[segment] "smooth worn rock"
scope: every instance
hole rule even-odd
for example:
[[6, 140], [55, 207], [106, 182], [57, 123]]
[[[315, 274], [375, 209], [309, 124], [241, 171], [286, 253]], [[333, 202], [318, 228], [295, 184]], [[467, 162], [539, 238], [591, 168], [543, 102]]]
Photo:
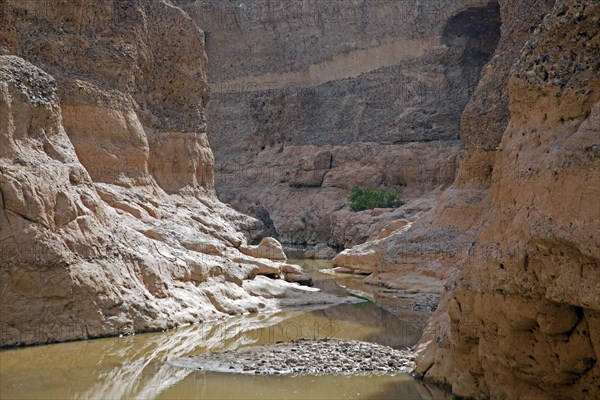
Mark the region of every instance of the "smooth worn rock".
[[[351, 270], [356, 273], [364, 273], [368, 274], [374, 271], [377, 266], [378, 262], [384, 255], [372, 248], [365, 248], [359, 245], [343, 251], [336, 256], [333, 260], [334, 267], [342, 267]], [[368, 242], [369, 247], [371, 247], [373, 242]]]
[[282, 246], [277, 240], [271, 237], [266, 237], [261, 240], [259, 244], [255, 246], [249, 245], [244, 245], [240, 246], [240, 251], [243, 253], [252, 257], [261, 258], [265, 258], [273, 260], [286, 260], [287, 258]]
[[296, 282], [305, 285], [311, 286], [313, 283], [311, 276], [300, 267], [301, 266], [288, 264], [283, 264], [281, 267], [284, 279], [289, 282]]
[[182, 9], [159, 0], [136, 0], [122, 3], [109, 1], [56, 3], [7, 1], [0, 6], [0, 50], [0, 67], [0, 269], [2, 316], [0, 323], [0, 346], [71, 340], [159, 329], [294, 304], [334, 304], [346, 300], [280, 280], [262, 280], [259, 273], [281, 276], [281, 262], [244, 255], [238, 249], [248, 242], [242, 231], [258, 233], [259, 221], [232, 210], [217, 199], [214, 189], [214, 158], [207, 139], [205, 111], [208, 95], [204, 34]]

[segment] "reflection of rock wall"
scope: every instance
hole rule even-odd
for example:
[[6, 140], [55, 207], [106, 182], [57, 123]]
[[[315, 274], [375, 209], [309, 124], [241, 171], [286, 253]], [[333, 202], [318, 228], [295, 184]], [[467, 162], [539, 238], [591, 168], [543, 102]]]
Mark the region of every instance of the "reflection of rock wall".
[[[340, 236], [338, 226], [349, 232], [353, 227], [347, 219], [346, 199], [352, 186], [399, 188], [405, 200], [414, 198], [439, 186], [448, 186], [454, 178], [455, 158], [458, 153], [460, 115], [479, 78], [479, 71], [492, 54], [499, 36], [498, 6], [486, 1], [374, 1], [338, 2], [325, 1], [293, 2], [270, 0], [242, 3], [205, 0], [179, 3], [206, 32], [209, 73], [212, 93], [207, 112], [211, 126], [210, 133], [217, 163], [216, 182], [219, 197], [245, 213], [257, 202], [267, 210], [282, 241], [298, 244], [325, 242], [340, 246], [356, 245], [370, 235], [363, 231]], [[324, 162], [326, 154], [332, 154], [328, 168]]]
[[0, 53], [0, 69], [0, 271], [1, 283], [0, 346], [109, 335], [125, 331], [158, 329], [293, 303], [338, 301], [276, 280], [243, 281], [262, 273], [281, 275], [281, 264], [244, 255], [237, 250], [246, 240], [240, 228], [259, 236], [260, 223], [221, 204], [215, 196], [213, 179], [214, 161], [205, 132], [204, 106], [207, 100], [206, 67], [203, 33], [182, 10], [162, 1], [140, 0], [128, 2], [73, 2], [6, 1], [0, 7]]
[[[345, 320], [351, 319], [351, 323], [363, 325], [365, 331], [363, 340], [388, 346], [399, 349], [403, 349], [412, 346], [418, 341], [421, 334], [422, 322], [418, 321], [405, 320], [372, 303], [360, 303], [358, 304], [347, 304], [329, 308], [320, 311], [315, 314], [322, 314], [332, 322], [339, 329], [343, 328]], [[336, 332], [338, 336], [343, 336], [343, 332]]]
[[[59, 344], [55, 346], [36, 346], [16, 351], [8, 350], [2, 354], [2, 367], [8, 370], [3, 375], [3, 396], [10, 398], [41, 397], [64, 398], [68, 397], [112, 399], [121, 398], [181, 398], [192, 393], [203, 398], [242, 398], [250, 388], [264, 388], [256, 377], [251, 375], [208, 374], [204, 372], [172, 367], [167, 361], [178, 357], [193, 356], [208, 352], [231, 350], [253, 345], [269, 344], [301, 338], [330, 337], [335, 333], [326, 317], [318, 311], [303, 310], [299, 312], [291, 311], [234, 317], [229, 319], [184, 327], [164, 333], [138, 335], [112, 339]], [[326, 394], [328, 398], [340, 395], [339, 378], [307, 376], [294, 378], [272, 387], [270, 392], [264, 393], [265, 398], [275, 398], [291, 388], [312, 397], [323, 397], [323, 387], [332, 387]], [[420, 394], [423, 399], [441, 398], [430, 393], [436, 388], [427, 388], [416, 380], [380, 377], [386, 382], [395, 384], [394, 389], [386, 388], [386, 393], [405, 393], [412, 398]], [[373, 385], [373, 376], [354, 377], [351, 386], [344, 385], [342, 394], [350, 396], [370, 386], [376, 398], [383, 385]], [[34, 374], [45, 377], [42, 385], [31, 384], [31, 376], [22, 372], [30, 360], [37, 360]], [[360, 331], [354, 329], [348, 333], [350, 338], [363, 339]], [[67, 379], [73, 381], [72, 385], [49, 385], [48, 382], [63, 382]], [[236, 379], [236, 385], [231, 384], [232, 379]]]

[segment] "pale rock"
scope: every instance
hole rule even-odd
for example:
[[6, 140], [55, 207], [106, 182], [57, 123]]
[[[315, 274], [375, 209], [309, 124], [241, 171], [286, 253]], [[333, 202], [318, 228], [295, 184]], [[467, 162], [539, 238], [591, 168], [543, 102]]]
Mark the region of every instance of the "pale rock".
[[240, 251], [243, 253], [252, 257], [261, 258], [265, 258], [273, 260], [286, 260], [287, 258], [282, 246], [277, 240], [271, 237], [267, 237], [262, 239], [258, 245], [254, 246], [250, 245], [246, 245], [240, 246]]
[[305, 285], [312, 286], [313, 281], [310, 275], [304, 271], [301, 266], [296, 265], [288, 264], [284, 264], [280, 267], [283, 274], [284, 279], [289, 282], [296, 282]]
[[258, 298], [268, 299], [271, 308], [278, 308], [286, 306], [327, 304], [348, 303], [355, 303], [360, 300], [351, 296], [339, 297], [326, 293], [322, 292], [318, 289], [295, 283], [282, 280], [276, 280], [263, 276], [259, 276], [255, 278], [256, 279], [244, 281], [244, 289], [249, 293]]
[[[235, 211], [217, 200], [213, 180], [214, 160], [207, 140], [204, 110], [208, 97], [203, 33], [180, 8], [160, 1], [137, 0], [121, 5], [115, 15], [112, 1], [70, 4], [9, 1], [3, 4], [0, 35], [3, 51], [16, 55], [0, 56], [0, 219], [2, 307], [0, 347], [90, 338], [139, 331], [152, 331], [259, 310], [313, 303], [334, 304], [344, 300], [312, 290], [302, 290], [282, 279], [273, 280], [272, 286], [285, 288], [276, 298], [251, 294], [244, 286], [260, 273], [281, 276], [281, 262], [242, 255], [238, 249], [248, 242], [242, 231], [256, 231], [258, 221]], [[43, 65], [45, 72], [24, 60]]]
[[370, 241], [368, 247], [360, 245], [356, 246], [350, 249], [347, 249], [339, 253], [333, 260], [334, 267], [341, 267], [349, 269], [360, 274], [368, 274], [372, 272], [376, 269], [378, 262], [382, 259], [383, 255], [379, 250], [373, 247], [378, 245]]
[[344, 267], [336, 267], [332, 268], [332, 270], [334, 273], [341, 274], [352, 274], [353, 272], [354, 271], [350, 268]]

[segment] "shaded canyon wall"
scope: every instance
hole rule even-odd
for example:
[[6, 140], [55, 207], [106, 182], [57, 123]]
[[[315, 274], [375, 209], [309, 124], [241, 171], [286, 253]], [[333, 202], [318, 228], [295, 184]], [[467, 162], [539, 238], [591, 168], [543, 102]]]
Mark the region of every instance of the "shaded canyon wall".
[[459, 133], [460, 115], [479, 79], [480, 70], [492, 54], [500, 37], [498, 3], [486, 1], [354, 1], [342, 2], [320, 1], [291, 2], [283, 1], [227, 2], [201, 1], [177, 1], [206, 33], [209, 79], [212, 95], [207, 110], [210, 127], [210, 140], [216, 156], [216, 187], [221, 199], [237, 209], [258, 216], [284, 243], [306, 245], [325, 242], [333, 246], [346, 247], [362, 242], [404, 213], [413, 215], [430, 208], [431, 202], [418, 202], [404, 211], [351, 213], [345, 203], [353, 186], [398, 189], [405, 200], [418, 199], [436, 189], [444, 188], [452, 182], [460, 149]]
[[[600, 378], [600, 140], [600, 74], [597, 56], [600, 50], [599, 2], [557, 1], [532, 32], [508, 74], [508, 124], [500, 136], [497, 130], [485, 130], [495, 125], [494, 117], [484, 119], [485, 123], [472, 126], [473, 111], [485, 104], [484, 96], [478, 96], [463, 115], [465, 147], [476, 153], [498, 147], [489, 157], [493, 170], [489, 176], [489, 205], [479, 217], [479, 227], [475, 240], [457, 274], [447, 285], [449, 290], [422, 340], [423, 352], [419, 360], [420, 371], [427, 378], [451, 385], [455, 394], [477, 398], [550, 398], [572, 399], [597, 397]], [[513, 4], [504, 5], [508, 21], [520, 21]], [[484, 78], [478, 87], [483, 90], [488, 85]]]

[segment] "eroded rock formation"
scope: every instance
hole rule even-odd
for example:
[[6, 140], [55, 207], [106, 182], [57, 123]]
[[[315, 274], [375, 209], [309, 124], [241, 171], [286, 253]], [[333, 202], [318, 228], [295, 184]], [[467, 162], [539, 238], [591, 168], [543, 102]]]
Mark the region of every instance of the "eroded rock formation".
[[586, 398], [598, 396], [600, 325], [600, 216], [599, 99], [600, 72], [597, 57], [600, 45], [599, 2], [562, 1], [501, 1], [502, 34], [495, 55], [484, 68], [480, 82], [461, 119], [461, 138], [465, 146], [454, 184], [441, 195], [433, 210], [406, 229], [339, 254], [337, 264], [374, 272], [371, 282], [409, 289], [411, 281], [431, 291], [431, 286], [421, 282], [422, 277], [433, 277], [440, 283], [447, 280], [445, 293], [422, 338], [417, 359], [417, 372], [429, 379], [450, 386], [453, 394], [469, 398]]
[[[356, 271], [377, 272], [368, 278], [373, 283], [406, 290], [416, 287], [427, 293], [434, 294], [442, 291], [444, 283], [464, 260], [475, 239], [479, 226], [479, 219], [489, 205], [489, 188], [495, 152], [508, 120], [507, 82], [511, 63], [527, 40], [528, 36], [551, 6], [550, 1], [536, 3], [530, 7], [524, 3], [503, 4], [501, 10], [502, 23], [500, 39], [493, 57], [484, 68], [473, 98], [466, 106], [461, 118], [461, 139], [464, 143], [464, 151], [459, 160], [459, 166], [454, 183], [437, 198], [432, 199], [432, 204], [424, 208], [432, 211], [414, 216], [409, 229], [402, 229], [382, 235], [343, 252], [334, 259], [335, 265]], [[466, 11], [460, 15], [472, 15], [472, 11]], [[518, 15], [524, 15], [519, 21]]]
[[[285, 244], [308, 245], [327, 243], [336, 248], [350, 247], [378, 234], [368, 228], [376, 223], [380, 228], [403, 215], [392, 214], [350, 213], [345, 203], [352, 187], [398, 188], [404, 200], [416, 199], [436, 189], [448, 186], [454, 179], [456, 159], [460, 149], [459, 134], [460, 114], [477, 84], [481, 68], [493, 53], [500, 35], [499, 4], [487, 0], [449, 1], [380, 1], [362, 0], [349, 2], [313, 1], [297, 2], [266, 0], [240, 3], [201, 0], [178, 2], [206, 32], [209, 77], [212, 93], [208, 109], [211, 142], [216, 154], [216, 185], [220, 198], [240, 211], [252, 213], [255, 206], [268, 213], [279, 239]], [[402, 214], [409, 218], [429, 208], [409, 207]]]
[[[417, 371], [427, 379], [448, 385], [455, 395], [476, 398], [586, 398], [595, 396], [600, 375], [600, 83], [599, 2], [574, 0], [423, 2], [261, 2], [173, 1], [190, 14], [166, 1], [92, 2], [13, 1], [0, 3], [0, 145], [1, 345], [74, 339], [171, 326], [289, 304], [338, 301], [317, 291], [256, 274], [306, 281], [310, 278], [294, 266], [253, 255], [284, 259], [275, 241], [252, 247], [240, 230], [255, 238], [278, 235], [290, 244], [328, 243], [346, 247], [372, 239], [337, 256], [336, 266], [370, 274], [369, 282], [432, 296], [447, 288], [417, 350]], [[344, 205], [350, 187], [401, 187], [408, 204], [402, 209], [350, 213]], [[213, 178], [216, 172], [218, 191], [238, 209], [251, 212], [263, 223], [238, 213], [216, 200]], [[217, 148], [216, 164], [208, 143], [205, 112], [214, 122], [210, 139]], [[213, 79], [213, 107], [208, 109], [207, 68]], [[203, 54], [206, 39], [211, 61]], [[314, 251], [329, 252], [321, 244]]]
[[[462, 132], [475, 143], [483, 136], [501, 138], [494, 162], [489, 193], [489, 207], [481, 214], [476, 241], [455, 278], [449, 282], [449, 291], [422, 341], [425, 348], [419, 361], [420, 371], [428, 378], [451, 385], [455, 394], [478, 398], [592, 398], [598, 395], [600, 376], [600, 178], [600, 73], [597, 58], [600, 50], [599, 3], [595, 2], [557, 1], [522, 49], [508, 79], [508, 125], [501, 136], [470, 128]], [[505, 6], [508, 18], [515, 17], [513, 4]]]
[[30, 344], [158, 329], [283, 305], [337, 301], [315, 289], [298, 287], [281, 279], [253, 278], [258, 274], [307, 280], [302, 270], [272, 260], [245, 255], [239, 250], [247, 241], [241, 230], [251, 232], [262, 224], [219, 203], [214, 191], [214, 159], [206, 137], [205, 107], [208, 97], [204, 35], [185, 12], [165, 1], [139, 0], [130, 2], [65, 2], [7, 1], [0, 3], [0, 118], [0, 202], [1, 286], [0, 345]]

